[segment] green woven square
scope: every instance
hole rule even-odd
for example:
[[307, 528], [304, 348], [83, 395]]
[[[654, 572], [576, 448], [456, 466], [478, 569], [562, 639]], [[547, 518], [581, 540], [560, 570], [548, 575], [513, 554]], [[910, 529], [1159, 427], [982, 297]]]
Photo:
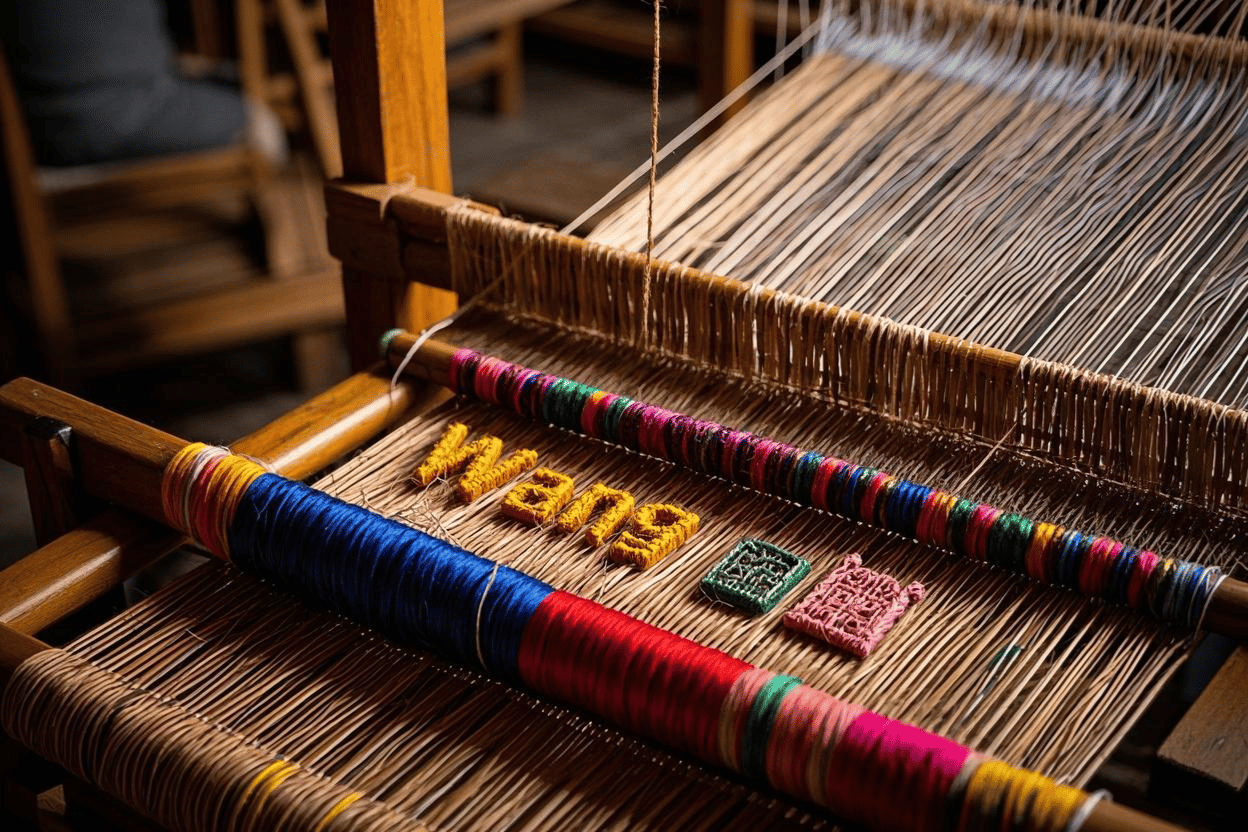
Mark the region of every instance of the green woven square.
[[755, 614], [760, 614], [770, 610], [810, 572], [811, 566], [807, 561], [770, 543], [746, 537], [711, 569], [701, 582], [702, 590], [714, 598]]

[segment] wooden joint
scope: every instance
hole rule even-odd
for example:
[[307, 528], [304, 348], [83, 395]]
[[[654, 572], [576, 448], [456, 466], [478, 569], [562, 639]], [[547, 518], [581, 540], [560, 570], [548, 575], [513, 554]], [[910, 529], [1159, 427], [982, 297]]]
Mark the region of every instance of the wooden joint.
[[28, 497], [37, 543], [41, 546], [66, 533], [80, 522], [85, 502], [84, 495], [77, 482], [71, 447], [73, 432], [71, 427], [63, 421], [45, 416], [38, 416], [24, 425], [22, 433], [23, 466]]
[[496, 208], [405, 183], [387, 185], [354, 183], [337, 180], [326, 185], [327, 229], [330, 252], [342, 262], [345, 269], [385, 280], [406, 280], [441, 289], [450, 289], [450, 258], [447, 249], [447, 213], [452, 207], [466, 205], [473, 209], [496, 215], [500, 213]]

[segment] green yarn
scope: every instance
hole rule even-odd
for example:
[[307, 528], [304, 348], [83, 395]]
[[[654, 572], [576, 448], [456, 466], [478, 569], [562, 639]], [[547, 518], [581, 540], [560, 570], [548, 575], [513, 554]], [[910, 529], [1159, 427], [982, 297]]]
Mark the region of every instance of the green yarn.
[[756, 695], [747, 718], [742, 745], [742, 766], [745, 774], [761, 779], [766, 779], [766, 750], [779, 708], [785, 696], [792, 690], [802, 684], [802, 680], [792, 676], [775, 675]]
[[1026, 574], [1026, 555], [1034, 533], [1034, 521], [1017, 514], [1007, 513], [999, 516], [990, 528], [988, 538], [988, 560], [999, 567]]
[[948, 518], [948, 540], [952, 549], [958, 554], [964, 557], [968, 556], [965, 545], [967, 526], [972, 515], [979, 503], [965, 498], [958, 500], [950, 510]]
[[380, 337], [379, 342], [380, 357], [383, 361], [387, 358], [392, 343], [397, 336], [406, 332], [404, 328], [394, 328], [386, 332]]
[[746, 538], [734, 546], [707, 574], [701, 581], [701, 587], [710, 597], [757, 615], [771, 610], [811, 571], [809, 562], [777, 546], [758, 539]]

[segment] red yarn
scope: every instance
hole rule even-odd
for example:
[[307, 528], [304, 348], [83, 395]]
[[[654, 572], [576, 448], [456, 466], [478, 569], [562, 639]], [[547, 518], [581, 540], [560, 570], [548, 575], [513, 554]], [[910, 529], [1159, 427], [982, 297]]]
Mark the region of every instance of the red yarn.
[[1078, 575], [1079, 589], [1084, 593], [1092, 596], [1103, 594], [1110, 569], [1120, 556], [1124, 548], [1123, 543], [1101, 537], [1094, 541]]
[[1002, 512], [998, 509], [984, 504], [979, 504], [974, 510], [968, 521], [964, 547], [966, 557], [983, 561], [987, 559], [988, 542], [990, 529]]
[[1145, 605], [1145, 593], [1151, 574], [1156, 568], [1161, 559], [1155, 552], [1145, 550], [1139, 553], [1128, 583], [1128, 602], [1131, 607], [1139, 609]]
[[557, 590], [544, 599], [526, 627], [520, 647], [519, 668], [521, 679], [531, 688], [607, 718], [622, 727], [713, 762], [719, 762], [718, 733], [722, 705], [737, 677], [752, 668], [749, 664], [593, 602]]
[[865, 523], [876, 523], [876, 504], [886, 484], [891, 476], [884, 472], [877, 472], [870, 481], [859, 508], [859, 516]]
[[190, 517], [193, 528], [188, 531], [208, 550], [220, 556], [224, 552], [224, 548], [219, 538], [219, 516], [209, 508], [214, 495], [209, 487], [214, 472], [224, 458], [222, 455], [209, 458], [200, 470], [191, 487], [190, 496]]
[[827, 511], [832, 510], [827, 500], [827, 493], [833, 479], [836, 475], [847, 463], [842, 460], [831, 457], [826, 457], [819, 463], [811, 490], [811, 502], [817, 508]]

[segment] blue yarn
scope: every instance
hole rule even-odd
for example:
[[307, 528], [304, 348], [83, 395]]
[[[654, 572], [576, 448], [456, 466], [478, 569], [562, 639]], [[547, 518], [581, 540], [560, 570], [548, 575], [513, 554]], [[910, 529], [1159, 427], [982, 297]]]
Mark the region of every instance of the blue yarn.
[[900, 480], [891, 493], [885, 506], [885, 516], [888, 520], [887, 525], [905, 535], [912, 537], [917, 535], [918, 522], [923, 506], [933, 489], [907, 480]]
[[1113, 562], [1106, 584], [1104, 596], [1115, 603], [1125, 604], [1129, 602], [1128, 591], [1130, 577], [1139, 558], [1139, 550], [1132, 547], [1124, 547], [1118, 558]]
[[1056, 561], [1055, 583], [1068, 587], [1078, 589], [1079, 568], [1086, 553], [1094, 539], [1092, 536], [1086, 536], [1076, 530], [1068, 530], [1064, 533]]
[[[461, 663], [484, 666], [492, 672], [516, 678], [520, 641], [531, 617], [553, 588], [533, 578], [482, 558], [433, 537], [278, 476], [266, 473], [253, 483], [240, 502], [229, 535], [232, 558], [236, 563], [402, 642], [425, 644]], [[478, 655], [478, 609], [480, 624]]]

